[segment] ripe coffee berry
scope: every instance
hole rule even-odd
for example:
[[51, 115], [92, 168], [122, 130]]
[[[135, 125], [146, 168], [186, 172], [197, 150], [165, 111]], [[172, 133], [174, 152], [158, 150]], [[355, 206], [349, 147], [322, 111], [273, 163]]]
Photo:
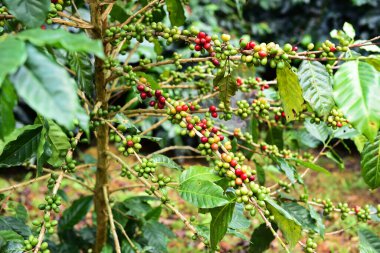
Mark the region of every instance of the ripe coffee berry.
[[202, 137], [201, 138], [201, 142], [203, 143], [207, 143], [208, 142], [208, 138], [204, 136]]
[[233, 168], [234, 167], [238, 164], [236, 160], [234, 158], [233, 160], [231, 160], [230, 164]]

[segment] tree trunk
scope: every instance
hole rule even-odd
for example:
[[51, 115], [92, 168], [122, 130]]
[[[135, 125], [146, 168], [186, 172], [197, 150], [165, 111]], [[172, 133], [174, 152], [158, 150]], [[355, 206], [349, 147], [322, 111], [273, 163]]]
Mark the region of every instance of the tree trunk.
[[[109, 164], [106, 152], [107, 152], [109, 139], [108, 140], [109, 129], [108, 125], [104, 124], [97, 127], [96, 131], [97, 149], [98, 153], [97, 158], [96, 184], [95, 187], [94, 200], [95, 210], [97, 217], [97, 224], [96, 241], [94, 249], [94, 253], [100, 253], [107, 240], [107, 231], [108, 219], [104, 195], [103, 192], [103, 188], [108, 182], [108, 174], [107, 172]], [[107, 109], [107, 97], [106, 90], [105, 75], [103, 67], [104, 63], [102, 59], [96, 58], [95, 61], [95, 77], [96, 99], [97, 103], [100, 102], [103, 109]], [[91, 31], [92, 37], [94, 39], [98, 39], [102, 40], [102, 36], [107, 20], [102, 21], [101, 19], [102, 9], [99, 0], [90, 0], [91, 22], [94, 27]]]

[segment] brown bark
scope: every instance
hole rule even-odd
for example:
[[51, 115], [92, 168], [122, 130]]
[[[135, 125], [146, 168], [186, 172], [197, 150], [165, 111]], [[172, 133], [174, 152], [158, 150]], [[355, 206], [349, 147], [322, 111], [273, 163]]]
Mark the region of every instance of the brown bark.
[[[94, 248], [94, 253], [100, 253], [107, 240], [107, 231], [108, 219], [104, 194], [103, 193], [103, 187], [108, 184], [108, 174], [107, 172], [109, 165], [107, 154], [109, 139], [108, 140], [109, 129], [108, 125], [104, 124], [99, 126], [96, 130], [97, 148], [98, 153], [97, 162], [96, 180], [94, 198], [95, 211], [97, 215], [97, 223], [96, 242]], [[107, 100], [105, 74], [103, 67], [104, 63], [102, 59], [96, 58], [95, 61], [95, 79], [96, 101], [101, 103], [103, 109], [107, 109]], [[103, 39], [103, 32], [106, 25], [106, 20], [101, 20], [102, 12], [102, 8], [99, 0], [90, 0], [91, 22], [93, 28], [91, 31], [91, 35], [93, 39]]]

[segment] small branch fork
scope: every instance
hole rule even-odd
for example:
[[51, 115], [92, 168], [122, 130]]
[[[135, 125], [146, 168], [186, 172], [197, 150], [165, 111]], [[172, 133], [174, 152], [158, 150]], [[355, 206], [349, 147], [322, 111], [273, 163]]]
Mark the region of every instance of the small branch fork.
[[[44, 239], [45, 233], [46, 232], [45, 221], [42, 222], [44, 222], [41, 228], [38, 238], [38, 242], [33, 251], [33, 253], [38, 253], [40, 249], [42, 243]], [[53, 188], [52, 193], [53, 196], [56, 195], [62, 182], [63, 177], [64, 179], [65, 172], [62, 170], [59, 175]], [[78, 132], [77, 136], [76, 134], [75, 140], [76, 144], [77, 144], [79, 140], [83, 133], [84, 132]], [[67, 155], [71, 155], [73, 151], [73, 149], [70, 149], [67, 154]], [[49, 211], [45, 213], [49, 215], [52, 213]]]

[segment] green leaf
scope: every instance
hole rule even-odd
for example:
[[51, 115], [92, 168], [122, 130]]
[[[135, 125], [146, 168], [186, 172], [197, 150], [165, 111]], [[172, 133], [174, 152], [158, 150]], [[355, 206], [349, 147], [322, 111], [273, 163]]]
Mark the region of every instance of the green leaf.
[[213, 82], [214, 87], [219, 87], [219, 99], [223, 102], [227, 109], [228, 108], [229, 108], [231, 100], [231, 97], [235, 95], [235, 94], [238, 89], [238, 87], [236, 83], [236, 72], [234, 71], [230, 72], [230, 67], [229, 67], [226, 62], [226, 67], [224, 68], [229, 68], [228, 72], [224, 69], [218, 72], [218, 73], [214, 79]]
[[166, 5], [169, 13], [169, 18], [172, 26], [180, 26], [184, 25], [186, 17], [185, 16], [184, 9], [180, 0], [165, 0]]
[[68, 51], [73, 52], [79, 52], [90, 53], [95, 55], [100, 58], [104, 58], [103, 46], [100, 40], [94, 40], [89, 37], [83, 33], [79, 34], [74, 34], [62, 29], [52, 30], [54, 29], [48, 29], [44, 30], [40, 29], [29, 29], [31, 30], [26, 30], [18, 34], [17, 37], [23, 40], [26, 40], [39, 47], [50, 46], [58, 48], [62, 48]]
[[256, 169], [258, 181], [260, 185], [265, 185], [266, 177], [265, 172], [262, 166], [256, 163]]
[[276, 72], [277, 76], [277, 80], [279, 92], [282, 102], [287, 120], [290, 121], [296, 119], [296, 115], [302, 111], [302, 105], [304, 101], [302, 94], [302, 90], [298, 80], [297, 74], [293, 72], [289, 64], [285, 64], [287, 65], [283, 68], [277, 68]]
[[154, 252], [167, 252], [167, 245], [168, 239], [174, 237], [174, 234], [164, 225], [156, 221], [151, 220], [144, 224], [142, 228], [142, 235], [144, 239], [148, 242], [148, 245], [153, 247], [154, 249], [153, 253]]
[[154, 154], [151, 158], [157, 165], [169, 168], [174, 169], [181, 171], [182, 171], [182, 167], [175, 162], [170, 158], [164, 155], [158, 154]]
[[[1, 140], [13, 131], [15, 127], [15, 120], [14, 116], [13, 111], [14, 106], [17, 104], [17, 96], [11, 83], [10, 83], [7, 79], [2, 88], [0, 84], [0, 140]], [[1, 57], [0, 60], [1, 62]]]
[[[365, 46], [360, 46], [359, 49], [362, 49], [366, 51], [376, 53], [380, 53], [380, 47], [375, 44], [369, 43], [367, 42], [369, 41], [363, 40], [357, 40], [352, 44], [365, 44]], [[368, 56], [371, 57], [373, 56]]]
[[148, 83], [151, 87], [151, 88], [155, 90], [160, 89], [160, 86], [156, 79], [157, 78], [153, 76], [153, 75], [142, 72], [136, 72], [136, 75], [139, 77], [143, 77], [147, 79]]
[[378, 71], [380, 71], [380, 55], [371, 55], [367, 57], [366, 57], [365, 61], [371, 65]]
[[156, 198], [148, 196], [138, 196], [134, 197], [126, 198], [123, 202], [118, 202], [114, 205], [112, 209], [114, 216], [115, 220], [124, 225], [126, 224], [129, 218], [129, 216], [132, 216], [138, 219], [144, 219], [148, 213], [152, 211], [152, 207], [148, 204], [148, 201], [152, 201], [157, 199]]
[[343, 30], [346, 34], [348, 36], [353, 40], [356, 34], [354, 29], [353, 27], [350, 23], [346, 22], [345, 22], [343, 26]]
[[68, 54], [68, 63], [73, 71], [75, 71], [75, 79], [77, 83], [80, 90], [84, 91], [86, 95], [88, 98], [92, 98], [94, 95], [94, 90], [95, 86], [93, 80], [93, 67], [90, 58], [87, 54], [81, 53], [73, 52]]
[[12, 132], [6, 139], [4, 143], [4, 148], [0, 149], [0, 167], [4, 167], [20, 165], [32, 158], [35, 153], [37, 149], [40, 138], [42, 127], [41, 125], [28, 125]]
[[315, 171], [325, 173], [323, 174], [329, 175], [331, 174], [328, 170], [322, 167], [311, 162], [302, 160], [295, 158], [290, 158], [289, 160], [295, 161], [297, 163], [307, 168], [311, 169]]
[[50, 5], [50, 0], [4, 0], [4, 1], [8, 8], [10, 13], [14, 15], [18, 21], [19, 20], [29, 27], [37, 27], [43, 24], [46, 18], [49, 11]]
[[318, 229], [319, 232], [318, 233], [322, 236], [320, 237], [324, 238], [325, 226], [322, 219], [321, 215], [317, 212], [313, 206], [309, 205], [308, 206], [310, 214], [310, 215], [316, 222]]
[[9, 36], [4, 39], [0, 41], [0, 67], [1, 65], [0, 72], [0, 88], [2, 85], [3, 81], [7, 74], [11, 74], [16, 71], [18, 67], [22, 65], [27, 59], [27, 55], [25, 45], [25, 43], [10, 36]]
[[12, 215], [13, 216], [23, 222], [27, 222], [28, 215], [28, 211], [27, 210], [24, 206], [23, 204], [13, 201], [9, 201], [8, 203], [8, 207], [7, 212], [11, 213]]
[[332, 91], [333, 93], [331, 79], [324, 65], [317, 61], [303, 61], [300, 66], [297, 74], [302, 88], [304, 98], [318, 115], [323, 116], [327, 116], [330, 112], [335, 103], [333, 98]]
[[[56, 120], [60, 124], [69, 129], [74, 128], [74, 122], [78, 117], [81, 111], [84, 113], [84, 110], [80, 107], [79, 100], [76, 94], [76, 85], [74, 81], [64, 69], [52, 61], [45, 55], [32, 46], [27, 46], [28, 58], [24, 66], [20, 67], [18, 71], [11, 77], [19, 96], [24, 99], [26, 103], [38, 113], [47, 118]], [[84, 121], [88, 121], [88, 116], [87, 119], [81, 119], [80, 122]]]
[[244, 212], [244, 205], [240, 203], [236, 203], [233, 213], [232, 218], [228, 226], [229, 228], [237, 230], [240, 229], [246, 229], [250, 226], [251, 222], [250, 220], [245, 217]]
[[318, 124], [312, 123], [311, 124], [310, 119], [306, 119], [304, 125], [307, 131], [314, 137], [324, 143], [325, 143], [328, 138], [330, 134], [330, 131], [328, 127], [325, 122], [321, 122]]
[[135, 134], [139, 132], [140, 132], [138, 128], [132, 123], [131, 123], [130, 119], [127, 118], [124, 114], [120, 113], [119, 113], [114, 116], [114, 121], [121, 125], [125, 126], [126, 130], [131, 134]]
[[11, 242], [13, 241], [6, 243], [6, 246], [1, 248], [2, 252], [3, 253], [20, 253], [24, 252], [24, 244], [19, 242]]
[[87, 197], [82, 197], [74, 201], [71, 206], [64, 211], [62, 217], [59, 222], [59, 229], [61, 230], [70, 229], [74, 227], [77, 223], [83, 219], [88, 212], [91, 206], [92, 206], [93, 196], [85, 196]]
[[192, 166], [190, 167], [181, 173], [179, 180], [180, 184], [182, 184], [186, 182], [186, 181], [195, 180], [202, 180], [214, 182], [219, 180], [222, 178], [216, 174], [215, 174], [214, 170], [204, 166]]
[[209, 181], [201, 180], [189, 180], [180, 184], [179, 192], [182, 198], [192, 204], [199, 208], [212, 208], [225, 205], [229, 202], [228, 198], [223, 194], [223, 189], [219, 186]]
[[292, 184], [294, 184], [298, 178], [298, 174], [294, 166], [290, 164], [283, 158], [274, 156], [270, 156], [272, 160], [276, 163], [279, 170], [285, 173], [285, 174]]
[[380, 134], [378, 134], [378, 135], [373, 143], [369, 142], [366, 143], [363, 150], [361, 154], [361, 173], [364, 180], [369, 187], [373, 189], [379, 187], [380, 185]]
[[357, 149], [360, 153], [363, 151], [364, 147], [368, 140], [365, 136], [361, 135], [358, 135], [351, 139], [354, 141], [354, 142]]
[[282, 232], [285, 238], [288, 242], [291, 247], [294, 247], [297, 243], [301, 237], [302, 228], [300, 223], [288, 212], [285, 210], [280, 206], [273, 200], [269, 198], [265, 199], [265, 200], [267, 208], [274, 217], [274, 220]]
[[334, 77], [335, 82], [334, 87], [334, 96], [335, 102], [350, 122], [357, 130], [365, 135], [368, 139], [372, 141], [375, 139], [380, 123], [380, 107], [378, 106], [380, 103], [380, 82], [380, 75], [373, 66], [365, 62], [355, 61], [351, 61], [343, 64], [336, 73]]
[[332, 160], [336, 163], [337, 163], [341, 171], [342, 170], [343, 170], [345, 166], [344, 163], [343, 159], [332, 149], [331, 150], [331, 151], [326, 152], [325, 156]]
[[[251, 236], [250, 242], [249, 253], [262, 253], [269, 249], [271, 243], [275, 238], [273, 234], [269, 228], [267, 227], [265, 223], [262, 223], [261, 225], [254, 230]], [[277, 230], [277, 229], [278, 228], [274, 229]]]
[[153, 142], [156, 142], [161, 148], [163, 145], [164, 139], [160, 137], [148, 136], [140, 136], [141, 139], [145, 139], [149, 140]]
[[210, 210], [210, 211], [212, 218], [210, 226], [210, 246], [212, 250], [216, 250], [216, 248], [218, 244], [226, 234], [228, 226], [232, 218], [234, 210], [235, 202], [231, 202], [223, 206], [214, 208]]
[[28, 238], [31, 233], [31, 231], [29, 227], [23, 222], [19, 219], [14, 217], [10, 217], [0, 216], [0, 231], [3, 230], [11, 230], [22, 236], [24, 238]]
[[9, 241], [16, 242], [23, 242], [24, 240], [24, 238], [20, 235], [12, 230], [0, 230], [0, 238], [6, 241], [7, 242], [11, 242]]
[[318, 233], [322, 236], [323, 236], [324, 232], [324, 226], [320, 227], [318, 225], [318, 221], [312, 217], [309, 210], [302, 206], [294, 202], [289, 202], [287, 203], [283, 203], [281, 206], [297, 220], [302, 226], [302, 228], [311, 231]]
[[359, 237], [359, 245], [360, 253], [376, 253], [380, 252], [380, 239], [376, 234], [371, 231], [367, 229], [361, 229], [358, 231]]

